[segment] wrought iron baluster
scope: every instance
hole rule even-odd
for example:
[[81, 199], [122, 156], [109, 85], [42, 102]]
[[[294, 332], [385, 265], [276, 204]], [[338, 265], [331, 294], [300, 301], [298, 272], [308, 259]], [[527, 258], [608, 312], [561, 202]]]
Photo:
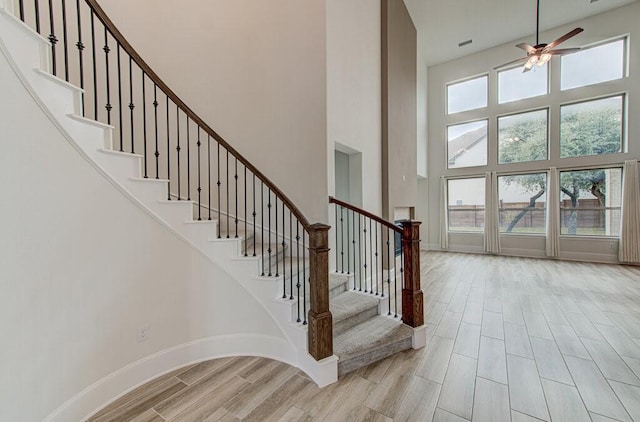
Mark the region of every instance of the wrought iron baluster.
[[253, 206], [252, 210], [253, 224], [253, 255], [255, 258], [256, 254], [256, 216], [257, 216], [256, 211], [256, 193], [255, 189], [256, 185], [256, 177], [254, 173], [253, 176]]
[[[390, 273], [391, 269], [390, 260], [390, 236], [396, 232], [392, 232], [387, 226], [387, 236], [386, 240], [387, 250], [387, 283], [389, 295], [391, 295], [390, 284]], [[384, 282], [383, 280], [382, 297], [384, 297]]]
[[279, 275], [279, 269], [278, 248], [278, 198], [276, 194], [275, 197], [275, 245], [276, 251], [275, 249], [276, 261], [276, 271], [275, 276], [278, 277]]
[[[358, 265], [359, 271], [359, 291], [362, 291], [362, 282], [363, 268], [367, 267], [363, 267], [362, 258], [363, 254], [362, 247], [362, 230], [361, 217], [362, 216], [358, 215], [358, 252], [359, 252], [358, 256], [359, 266]], [[366, 225], [365, 228], [366, 231]]]
[[350, 250], [349, 245], [350, 241], [349, 237], [350, 233], [349, 215], [349, 211], [347, 208], [346, 216], [347, 226], [346, 233], [347, 237], [346, 241], [347, 259], [347, 274], [350, 274]]
[[375, 292], [376, 296], [379, 295], [379, 271], [378, 252], [378, 222], [374, 223], [375, 233], [375, 258], [376, 264], [375, 262], [376, 278], [376, 287]]
[[337, 245], [339, 244], [338, 235], [338, 229], [337, 225], [338, 217], [338, 205], [334, 203], [335, 223], [336, 221], [335, 239], [336, 251], [335, 255], [336, 261], [336, 274], [339, 270], [339, 259], [337, 251]]
[[373, 265], [374, 267], [373, 260], [373, 255], [372, 234], [372, 220], [373, 219], [369, 218], [369, 233], [368, 231], [369, 239], [369, 253], [370, 275], [370, 289], [369, 293], [373, 293]]
[[234, 168], [235, 190], [235, 214], [234, 218], [235, 228], [235, 238], [238, 238], [238, 221], [239, 223], [238, 216], [238, 161], [236, 156], [235, 159]]
[[154, 82], [154, 99], [153, 103], [154, 111], [154, 115], [155, 137], [155, 150], [154, 154], [156, 167], [156, 179], [159, 179], [159, 158], [160, 154], [159, 150], [158, 121], [158, 108], [157, 110], [159, 104], [157, 100], [157, 86]]
[[210, 150], [211, 138], [209, 134], [207, 134], [207, 161], [208, 175], [207, 179], [208, 187], [208, 220], [212, 220], [211, 215], [211, 210], [212, 206], [211, 201], [211, 152]]
[[[147, 121], [146, 117], [147, 117], [146, 105], [147, 101], [146, 97], [145, 78], [145, 73], [142, 69], [142, 89], [143, 121], [143, 136], [144, 158], [144, 178], [148, 178], [147, 148]], [[157, 162], [156, 167], [157, 169]]]
[[63, 37], [63, 51], [64, 55], [65, 77], [65, 81], [69, 82], [69, 71], [68, 48], [68, 34], [67, 25], [66, 4], [66, 0], [62, 0], [61, 4], [62, 12]]
[[[293, 254], [293, 249], [290, 253], [290, 260], [289, 264], [290, 268], [290, 279], [289, 277], [290, 285], [290, 300], [293, 300], [293, 264], [294, 262], [292, 252]], [[289, 210], [289, 234], [290, 242], [293, 243], [292, 218], [292, 212], [293, 211]]]
[[181, 199], [181, 180], [180, 157], [180, 153], [181, 149], [180, 140], [180, 109], [178, 105], [176, 105], [176, 124], [177, 144], [176, 148], [177, 164], [177, 200], [180, 201]]
[[23, 23], [25, 20], [24, 7], [23, 0], [19, 0], [19, 13], [20, 19]]
[[367, 277], [367, 228], [366, 221], [367, 223], [366, 217], [363, 217], [363, 231], [362, 231], [364, 239], [363, 238], [364, 252], [364, 264], [363, 268], [364, 272], [363, 276], [364, 286], [364, 292], [366, 293], [368, 292]]
[[202, 221], [201, 214], [202, 203], [201, 200], [201, 189], [202, 191], [201, 184], [201, 149], [200, 132], [200, 128], [198, 125], [197, 130], [197, 167], [198, 179], [197, 177], [198, 185], [197, 189], [198, 195], [198, 221]]
[[[95, 24], [95, 13], [91, 9], [91, 17], [90, 24], [91, 22], [92, 48], [93, 82], [94, 92], [94, 120], [98, 121], [98, 97], [97, 76], [97, 72], [96, 55], [97, 51], [96, 47]], [[36, 0], [36, 5], [38, 1]]]
[[272, 276], [272, 256], [271, 221], [271, 210], [272, 206], [271, 201], [271, 190], [269, 187], [268, 194], [268, 202], [267, 206], [268, 210], [268, 231], [267, 229], [268, 237], [268, 261], [269, 267], [268, 272], [268, 276]]
[[35, 18], [36, 32], [41, 33], [40, 30], [40, 19], [39, 4], [39, 0], [34, 0], [35, 16]]
[[353, 279], [354, 285], [354, 290], [356, 289], [355, 285], [356, 281], [356, 276], [355, 278], [357, 268], [356, 243], [356, 229], [355, 218], [356, 214], [355, 211], [352, 211], [352, 231], [353, 229], [352, 236], [353, 251], [354, 263], [354, 275]]
[[121, 72], [121, 66], [120, 47], [119, 43], [116, 44], [117, 60], [117, 64], [118, 70], [117, 74], [118, 78], [118, 107], [119, 123], [120, 145], [120, 151], [123, 151], [123, 136], [122, 113], [122, 95]]
[[265, 226], [264, 223], [264, 183], [261, 179], [261, 187], [260, 191], [261, 195], [261, 248], [261, 264], [262, 270], [261, 275], [263, 276], [265, 275], [264, 264], [265, 264], [264, 243], [265, 238], [264, 233]]
[[82, 41], [82, 24], [80, 6], [80, 0], [76, 0], [77, 25], [78, 33], [78, 40], [76, 46], [78, 50], [79, 66], [79, 78], [80, 88], [83, 90], [81, 94], [81, 102], [82, 116], [85, 117], [85, 108], [84, 101], [85, 97], [84, 88], [84, 76], [83, 55], [84, 45]]
[[191, 191], [190, 186], [190, 120], [189, 115], [185, 113], [186, 117], [186, 135], [187, 157], [187, 200], [190, 201], [191, 199], [190, 195]]
[[296, 256], [297, 260], [297, 282], [296, 284], [298, 301], [297, 304], [297, 322], [299, 323], [301, 322], [300, 313], [300, 286], [301, 288], [300, 279], [300, 247], [299, 222], [300, 221], [296, 220], [296, 248], [297, 252]]
[[110, 77], [109, 54], [111, 50], [108, 43], [108, 32], [106, 26], [104, 28], [104, 45], [103, 50], [105, 54], [105, 67], [106, 75], [105, 73], [106, 81], [106, 96], [107, 102], [105, 106], [107, 113], [107, 122], [110, 126], [111, 122], [111, 114], [112, 106], [110, 102]]
[[230, 238], [230, 234], [231, 230], [230, 225], [230, 213], [231, 207], [230, 209], [229, 182], [229, 151], [227, 148], [226, 153], [226, 206], [227, 228], [227, 238]]
[[217, 193], [218, 201], [217, 199], [218, 217], [218, 238], [221, 238], [221, 230], [220, 226], [222, 222], [221, 217], [221, 191], [220, 168], [220, 144], [218, 141], [217, 148]]
[[58, 40], [55, 34], [54, 21], [54, 14], [52, 0], [49, 0], [48, 4], [49, 6], [49, 15], [50, 33], [47, 39], [51, 42], [52, 60], [52, 73], [55, 77], [57, 74], [56, 46]]
[[[306, 249], [305, 238], [306, 232], [303, 227], [302, 233], [302, 237], [303, 243], [302, 247], [303, 255], [303, 287], [302, 285], [303, 291], [302, 299], [303, 307], [303, 325], [307, 325], [306, 297], [306, 287], [307, 283], [306, 268]], [[298, 277], [299, 279], [299, 274]]]
[[283, 259], [282, 264], [283, 280], [286, 276], [286, 257], [285, 250], [286, 244], [285, 237], [286, 233], [285, 216], [285, 204], [283, 200], [282, 203], [282, 231], [283, 229], [282, 238], [282, 253]]
[[170, 158], [171, 154], [170, 147], [170, 121], [169, 116], [170, 112], [169, 107], [169, 98], [170, 97], [166, 96], [166, 131], [167, 151], [166, 156], [167, 154], [167, 169], [168, 191], [168, 200], [171, 201], [171, 178], [170, 174], [171, 174]]
[[244, 241], [245, 246], [244, 257], [248, 256], [247, 252], [248, 232], [247, 219], [248, 221], [247, 206], [247, 168], [245, 164], [244, 169], [244, 224], [244, 231], [245, 243]]
[[[133, 101], [133, 77], [132, 73], [133, 67], [133, 61], [131, 56], [129, 56], [129, 97], [130, 101], [128, 106], [130, 110], [130, 126], [131, 148], [131, 153], [135, 154], [135, 145], [134, 122], [134, 113], [135, 105]], [[146, 148], [143, 154], [146, 168]]]

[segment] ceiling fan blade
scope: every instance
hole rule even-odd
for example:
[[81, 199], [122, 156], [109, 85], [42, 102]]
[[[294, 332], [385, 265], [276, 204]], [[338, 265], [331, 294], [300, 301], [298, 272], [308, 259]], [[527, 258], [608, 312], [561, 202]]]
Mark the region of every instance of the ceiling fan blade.
[[542, 52], [544, 53], [549, 51], [550, 50], [551, 50], [561, 43], [569, 39], [582, 32], [584, 28], [575, 28], [575, 29], [562, 36], [548, 44], [549, 45], [545, 46]]
[[559, 49], [547, 51], [547, 54], [556, 55], [560, 56], [570, 54], [577, 52], [581, 50], [581, 48], [567, 48], [563, 49]]
[[528, 57], [524, 57], [513, 61], [508, 62], [496, 67], [494, 67], [494, 70], [502, 68], [513, 64], [525, 62], [528, 60]]
[[526, 43], [520, 43], [515, 46], [524, 50], [528, 53], [533, 52], [536, 50], [535, 47], [532, 46]]

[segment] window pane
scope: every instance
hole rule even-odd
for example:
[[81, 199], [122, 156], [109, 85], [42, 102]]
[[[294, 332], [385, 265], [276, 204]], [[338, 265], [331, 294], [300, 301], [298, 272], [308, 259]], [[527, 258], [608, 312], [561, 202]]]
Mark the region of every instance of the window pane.
[[623, 96], [618, 96], [598, 100], [563, 106], [561, 108], [560, 156], [563, 158], [607, 154], [621, 152], [622, 140], [622, 128]]
[[522, 71], [522, 66], [512, 69], [498, 72], [498, 88], [499, 98], [498, 100], [500, 104], [541, 95], [547, 94], [548, 90], [548, 85], [547, 81], [548, 75], [548, 67], [547, 64], [539, 68], [536, 66], [530, 71], [526, 73]]
[[560, 172], [561, 195], [560, 200], [561, 235], [569, 235], [619, 236], [620, 226], [621, 187], [622, 173], [621, 168]]
[[541, 110], [502, 117], [498, 118], [498, 132], [499, 144], [498, 146], [499, 164], [540, 160], [544, 160], [548, 158], [547, 151], [547, 110]]
[[448, 181], [448, 213], [449, 231], [482, 231], [484, 226], [485, 178], [470, 178], [468, 179], [457, 179]]
[[487, 120], [480, 121], [449, 126], [447, 132], [448, 168], [457, 168], [487, 165]]
[[447, 85], [447, 113], [451, 114], [474, 109], [485, 107], [487, 106], [487, 102], [488, 90], [487, 86], [488, 76], [484, 76], [477, 78], [458, 83]]
[[546, 227], [546, 173], [514, 175], [498, 177], [499, 199], [499, 218], [500, 232], [509, 233], [527, 233], [544, 234]]
[[561, 90], [565, 90], [622, 78], [624, 74], [625, 40], [621, 39], [616, 41], [587, 49], [562, 57], [561, 64]]

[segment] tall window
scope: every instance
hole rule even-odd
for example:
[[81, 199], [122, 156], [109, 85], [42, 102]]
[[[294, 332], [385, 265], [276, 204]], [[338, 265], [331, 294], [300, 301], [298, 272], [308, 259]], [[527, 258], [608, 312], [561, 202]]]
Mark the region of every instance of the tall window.
[[560, 137], [560, 154], [562, 158], [616, 153], [622, 151], [623, 106], [624, 95], [612, 97], [562, 106], [560, 113], [561, 132]]
[[499, 164], [530, 161], [543, 160], [547, 159], [547, 135], [548, 131], [547, 127], [548, 113], [547, 109], [499, 117], [498, 120], [498, 160]]
[[485, 210], [485, 177], [480, 178], [454, 179], [448, 181], [448, 211], [449, 231], [467, 232], [482, 231], [484, 227]]
[[546, 173], [499, 176], [498, 180], [499, 198], [499, 218], [500, 232], [509, 233], [525, 233], [544, 234], [546, 227]]
[[498, 104], [544, 95], [548, 93], [548, 67], [546, 63], [545, 65], [539, 68], [537, 66], [531, 71], [524, 73], [521, 66], [511, 69], [498, 72]]
[[622, 172], [620, 168], [596, 169], [560, 172], [560, 186], [561, 196], [560, 201], [561, 235], [568, 235], [618, 236], [620, 228], [620, 214], [622, 186]]
[[457, 168], [487, 165], [487, 119], [482, 121], [472, 122], [449, 126], [447, 132], [447, 142], [448, 168]]
[[623, 78], [625, 75], [626, 37], [615, 41], [589, 48], [583, 50], [566, 56], [562, 56], [561, 65], [561, 90], [565, 90]]
[[488, 76], [486, 75], [480, 77], [456, 83], [449, 84], [447, 87], [447, 113], [451, 114], [474, 109], [486, 107], [488, 95]]

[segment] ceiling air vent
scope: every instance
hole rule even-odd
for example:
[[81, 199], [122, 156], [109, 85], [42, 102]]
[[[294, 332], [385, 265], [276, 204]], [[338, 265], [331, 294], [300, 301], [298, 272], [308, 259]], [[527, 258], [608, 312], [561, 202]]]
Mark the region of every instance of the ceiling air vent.
[[[458, 47], [462, 47], [464, 46], [472, 43], [472, 39], [471, 39], [458, 43]], [[598, 0], [594, 0], [596, 1]]]

